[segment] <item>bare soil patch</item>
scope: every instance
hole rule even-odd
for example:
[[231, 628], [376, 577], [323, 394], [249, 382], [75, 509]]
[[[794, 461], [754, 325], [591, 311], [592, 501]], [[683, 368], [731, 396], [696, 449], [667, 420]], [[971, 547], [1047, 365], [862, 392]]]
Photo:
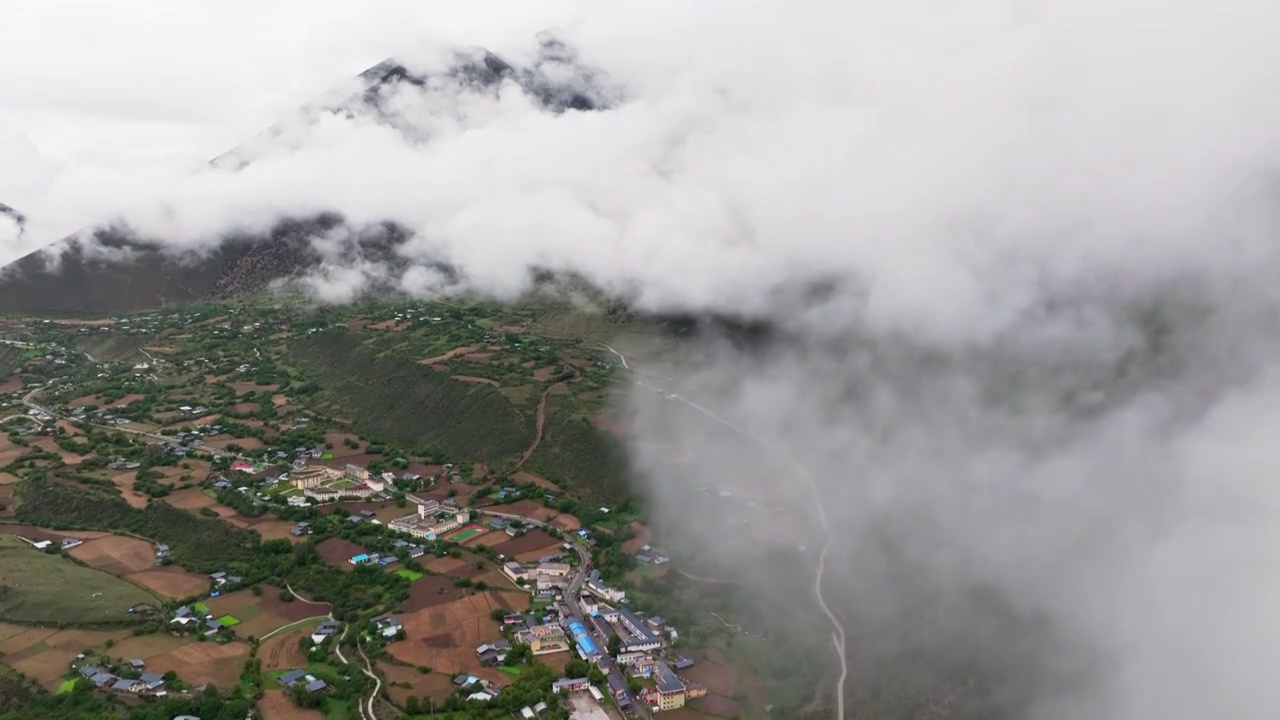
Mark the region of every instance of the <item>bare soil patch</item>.
[[148, 496], [137, 492], [132, 489], [133, 484], [136, 479], [137, 471], [132, 471], [115, 475], [111, 479], [128, 505], [135, 508], [145, 508], [148, 502]]
[[441, 575], [426, 575], [411, 584], [409, 597], [401, 605], [402, 612], [413, 612], [448, 603], [458, 599], [463, 596], [464, 590], [454, 586], [454, 578]]
[[0, 642], [0, 653], [4, 653], [6, 656], [23, 651], [43, 641], [57, 632], [54, 628], [32, 628], [22, 627], [19, 631], [10, 635]]
[[89, 566], [115, 575], [122, 576], [149, 569], [154, 567], [154, 550], [151, 544], [139, 539], [117, 536], [107, 536], [89, 541], [70, 550], [69, 554]]
[[550, 521], [550, 524], [563, 532], [575, 532], [581, 528], [581, 522], [576, 516], [567, 513], [558, 515]]
[[323, 720], [324, 714], [320, 710], [302, 708], [293, 703], [291, 699], [281, 689], [265, 690], [262, 696], [258, 701], [258, 707], [263, 720]]
[[330, 564], [345, 570], [350, 570], [355, 567], [349, 563], [351, 557], [367, 552], [364, 548], [350, 541], [337, 537], [333, 537], [323, 541], [316, 546], [318, 553], [323, 560]]
[[487, 378], [464, 375], [453, 375], [451, 379], [478, 384], [486, 384], [494, 387], [498, 387], [501, 385], [498, 381]]
[[7, 378], [0, 386], [0, 394], [10, 394], [21, 390], [24, 386], [23, 382], [20, 375], [16, 373]]
[[174, 492], [165, 497], [164, 501], [177, 508], [188, 510], [197, 510], [204, 507], [210, 507], [218, 504], [215, 499], [205, 494], [200, 487], [192, 487]]
[[709, 695], [732, 697], [736, 683], [736, 671], [728, 665], [716, 661], [724, 658], [704, 657], [692, 667], [682, 671], [683, 675], [690, 680], [706, 685]]
[[180, 679], [187, 683], [196, 685], [208, 683], [224, 689], [233, 687], [237, 684], [244, 660], [248, 655], [248, 645], [240, 642], [221, 644], [209, 642], [192, 642], [169, 652], [147, 659], [147, 671], [162, 674], [170, 670], [175, 671]]
[[622, 543], [621, 548], [625, 553], [634, 554], [639, 551], [641, 547], [650, 543], [652, 538], [651, 530], [648, 527], [637, 521], [633, 521], [630, 525], [635, 534], [632, 539]]
[[129, 630], [65, 630], [55, 633], [21, 651], [7, 655], [3, 660], [6, 664], [36, 680], [50, 690], [55, 690], [65, 674], [69, 664], [81, 651], [100, 646], [108, 640], [119, 641], [131, 635]]
[[209, 589], [209, 580], [206, 576], [193, 574], [174, 566], [164, 566], [138, 572], [125, 576], [128, 580], [143, 586], [159, 595], [172, 599], [179, 599], [201, 594]]
[[494, 512], [530, 518], [546, 523], [559, 514], [558, 510], [545, 507], [540, 503], [533, 500], [525, 499], [516, 502], [491, 506], [486, 509]]
[[[432, 697], [439, 703], [446, 699], [453, 690], [451, 679], [447, 674], [435, 672], [423, 675], [415, 668], [384, 661], [378, 662], [378, 668], [386, 678], [388, 684], [384, 685], [393, 703], [403, 708], [410, 694], [421, 699]], [[410, 687], [400, 687], [407, 683]]]
[[461, 347], [455, 348], [441, 355], [430, 357], [419, 361], [420, 364], [430, 365], [445, 362], [459, 355], [471, 352], [480, 346], [474, 345]]
[[285, 539], [294, 542], [301, 542], [305, 540], [305, 537], [298, 537], [291, 534], [290, 529], [294, 527], [297, 523], [287, 521], [277, 520], [268, 520], [255, 523], [249, 525], [253, 530], [257, 531], [263, 540]]
[[273, 406], [278, 407], [284, 406], [289, 404], [289, 398], [282, 394], [277, 393], [277, 394], [272, 395], [271, 400]]
[[146, 346], [142, 349], [150, 353], [157, 354], [172, 355], [178, 352], [177, 348], [166, 346]]
[[101, 406], [103, 399], [100, 395], [92, 394], [91, 395], [81, 396], [68, 401], [67, 406], [71, 408], [77, 408], [92, 405], [97, 406]]
[[238, 381], [227, 384], [237, 395], [242, 395], [248, 392], [268, 392], [273, 393], [280, 388], [277, 384], [260, 385], [253, 381]]
[[237, 438], [227, 435], [219, 435], [212, 438], [206, 439], [203, 444], [203, 447], [219, 450], [225, 450], [229, 446], [233, 444], [238, 445], [246, 451], [257, 450], [265, 447], [264, 443], [260, 440], [253, 437]]
[[6, 472], [0, 472], [0, 486], [14, 484], [20, 482], [21, 478]]
[[316, 624], [306, 624], [294, 629], [276, 635], [263, 642], [259, 649], [258, 656], [262, 661], [264, 671], [280, 670], [304, 667], [308, 661], [299, 646], [301, 638], [311, 633]]
[[[327, 433], [324, 438], [326, 444], [331, 444], [332, 448], [326, 447], [324, 451], [333, 455], [335, 459], [343, 459], [355, 455], [362, 454], [365, 443], [361, 442], [356, 434], [348, 433]], [[350, 440], [357, 443], [357, 448], [350, 448], [344, 444], [344, 440]]]
[[473, 648], [478, 645], [501, 637], [498, 624], [489, 617], [494, 609], [503, 607], [495, 599], [495, 593], [485, 591], [439, 606], [401, 615], [408, 639], [388, 646], [388, 652], [393, 657], [412, 665], [427, 665], [442, 673], [479, 672], [481, 668]]
[[54, 438], [47, 436], [38, 436], [30, 439], [30, 445], [50, 453], [54, 453], [60, 456], [65, 464], [70, 465], [75, 465], [83, 462], [85, 456], [76, 454], [63, 449], [56, 444]]
[[227, 408], [228, 412], [233, 414], [244, 415], [257, 412], [261, 409], [261, 405], [256, 402], [243, 402], [232, 405]]
[[513, 480], [519, 483], [532, 483], [542, 488], [555, 491], [560, 489], [556, 484], [538, 475], [523, 470], [516, 472], [513, 476]]
[[478, 353], [469, 353], [462, 356], [465, 361], [475, 363], [487, 364], [495, 353], [490, 352], [482, 352]]
[[540, 382], [547, 382], [555, 375], [558, 369], [553, 366], [540, 368], [534, 371], [533, 375], [535, 379]]
[[548, 550], [558, 547], [562, 541], [552, 537], [540, 529], [535, 529], [509, 541], [493, 547], [496, 551], [509, 557], [514, 557], [522, 561], [529, 559], [534, 559], [547, 554]]
[[84, 435], [83, 431], [74, 425], [71, 421], [64, 419], [60, 419], [55, 422], [55, 427], [61, 429], [66, 436], [71, 437], [81, 436]]
[[[127, 659], [138, 658], [146, 661], [153, 657], [169, 652], [195, 641], [191, 638], [177, 637], [164, 633], [129, 637], [116, 643], [111, 650], [111, 655]], [[149, 666], [148, 672], [155, 672]]]
[[140, 400], [144, 399], [144, 395], [137, 393], [129, 393], [106, 405], [109, 408], [118, 408], [127, 406]]

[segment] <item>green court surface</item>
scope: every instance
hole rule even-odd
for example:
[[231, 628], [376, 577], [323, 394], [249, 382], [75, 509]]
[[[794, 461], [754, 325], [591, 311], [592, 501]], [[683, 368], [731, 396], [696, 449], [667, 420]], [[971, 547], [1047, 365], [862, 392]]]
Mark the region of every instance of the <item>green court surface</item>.
[[423, 577], [423, 573], [417, 572], [406, 568], [404, 569], [397, 570], [395, 574], [411, 581], [415, 581]]
[[470, 525], [446, 537], [445, 540], [453, 542], [462, 542], [475, 536], [486, 532], [485, 528], [475, 525]]
[[233, 615], [228, 614], [216, 619], [217, 622], [225, 627], [232, 627], [241, 623], [241, 621]]
[[62, 694], [70, 692], [74, 689], [76, 683], [76, 679], [69, 679], [63, 681], [59, 686], [56, 694]]

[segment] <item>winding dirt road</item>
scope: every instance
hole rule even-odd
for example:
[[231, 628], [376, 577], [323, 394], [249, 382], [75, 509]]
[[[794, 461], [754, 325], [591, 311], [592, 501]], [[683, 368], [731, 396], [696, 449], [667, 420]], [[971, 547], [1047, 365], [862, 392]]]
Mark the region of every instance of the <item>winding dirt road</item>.
[[[808, 485], [825, 539], [817, 561], [814, 592], [820, 608], [833, 627], [832, 639], [840, 666], [840, 673], [836, 685], [836, 720], [844, 720], [844, 689], [848, 674], [848, 666], [846, 656], [846, 631], [827, 604], [823, 592], [823, 578], [825, 570], [825, 561], [832, 543], [832, 536], [816, 483], [807, 468], [786, 448], [769, 441], [684, 397], [665, 389], [653, 386], [638, 379], [634, 383], [642, 387], [663, 393], [668, 399], [676, 400], [754, 441], [761, 446], [774, 452], [785, 459], [787, 463]], [[600, 345], [619, 358], [623, 368], [639, 375], [639, 371], [630, 365], [624, 355], [605, 343]]]
[[549, 384], [542, 392], [536, 413], [535, 426], [535, 436], [532, 442], [524, 451], [510, 470], [513, 472], [523, 466], [532, 456], [540, 443], [544, 433], [546, 414], [546, 408], [549, 395], [554, 387], [571, 381], [577, 378], [579, 373], [572, 369], [572, 376]]

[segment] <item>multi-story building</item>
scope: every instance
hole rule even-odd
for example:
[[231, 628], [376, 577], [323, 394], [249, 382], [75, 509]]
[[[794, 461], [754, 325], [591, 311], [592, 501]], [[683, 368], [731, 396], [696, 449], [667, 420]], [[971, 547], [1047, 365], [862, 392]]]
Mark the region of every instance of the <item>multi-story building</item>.
[[686, 687], [665, 662], [659, 661], [655, 663], [654, 676], [656, 684], [656, 703], [650, 702], [660, 710], [673, 710], [684, 706], [686, 698]]
[[529, 570], [519, 563], [513, 561], [505, 563], [502, 567], [502, 572], [514, 582], [518, 584], [521, 580], [528, 581], [530, 575]]
[[569, 564], [556, 562], [544, 562], [539, 565], [538, 570], [539, 574], [556, 578], [564, 577], [569, 574], [571, 567]]
[[367, 481], [369, 478], [369, 472], [366, 468], [352, 464], [346, 464], [346, 473], [347, 477], [360, 482]]

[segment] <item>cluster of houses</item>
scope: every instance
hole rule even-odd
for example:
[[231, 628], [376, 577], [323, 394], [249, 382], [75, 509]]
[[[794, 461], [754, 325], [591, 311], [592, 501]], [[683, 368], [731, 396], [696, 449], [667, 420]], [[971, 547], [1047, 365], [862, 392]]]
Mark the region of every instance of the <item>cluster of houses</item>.
[[333, 635], [341, 628], [341, 622], [330, 620], [321, 623], [312, 633], [310, 638], [314, 645], [320, 645]]
[[399, 618], [386, 614], [382, 614], [371, 619], [377, 633], [382, 637], [388, 639], [394, 639], [401, 635], [403, 631], [403, 626], [402, 622]]
[[646, 544], [636, 553], [635, 558], [638, 563], [646, 565], [662, 565], [670, 562], [669, 556], [664, 552], [653, 546]]
[[213, 615], [206, 610], [185, 606], [181, 606], [174, 611], [174, 616], [170, 621], [170, 625], [175, 625], [178, 629], [196, 631], [207, 637], [222, 635], [231, 633], [231, 629], [214, 619]]
[[305, 670], [298, 669], [287, 672], [278, 678], [278, 682], [286, 689], [293, 690], [301, 688], [308, 694], [324, 693], [330, 688], [325, 681], [310, 674]]
[[[79, 675], [89, 681], [97, 688], [105, 692], [136, 695], [149, 694], [165, 694], [161, 689], [165, 682], [161, 675], [150, 673], [140, 673], [137, 678], [123, 678], [110, 671], [108, 667], [92, 664], [84, 664], [76, 669]], [[127, 664], [132, 671], [139, 672], [146, 668], [142, 659], [132, 659]]]
[[466, 693], [466, 699], [477, 701], [488, 701], [498, 696], [501, 692], [502, 686], [489, 680], [472, 675], [463, 674], [455, 677], [453, 681], [456, 690]]

